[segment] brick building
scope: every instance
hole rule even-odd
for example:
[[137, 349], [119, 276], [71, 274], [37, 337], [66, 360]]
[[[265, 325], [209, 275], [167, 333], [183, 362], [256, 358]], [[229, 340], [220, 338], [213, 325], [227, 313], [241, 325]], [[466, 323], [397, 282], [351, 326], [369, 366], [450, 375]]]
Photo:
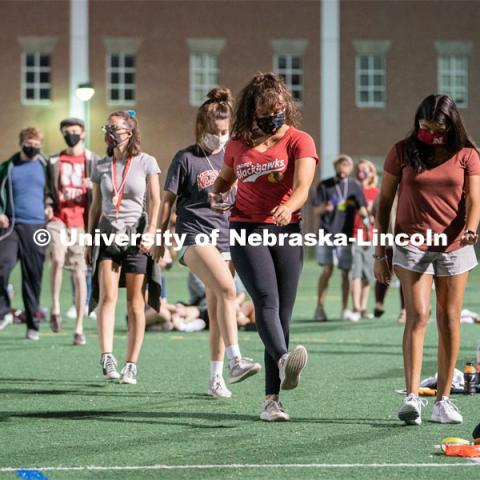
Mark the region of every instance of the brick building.
[[107, 0], [0, 0], [0, 98], [2, 109], [0, 120], [0, 156], [5, 158], [17, 148], [17, 132], [28, 124], [40, 127], [46, 133], [45, 152], [50, 153], [64, 147], [58, 129], [59, 120], [71, 114], [85, 116], [85, 107], [74, 94], [78, 84], [91, 81], [96, 91], [89, 105], [90, 145], [97, 152], [105, 151], [100, 128], [110, 111], [129, 108], [137, 110], [143, 137], [143, 148], [157, 158], [164, 172], [175, 151], [192, 141], [196, 108], [210, 88], [218, 84], [229, 86], [235, 95], [255, 72], [274, 70], [284, 75], [300, 103], [303, 116], [303, 128], [315, 138], [321, 157], [321, 175], [331, 174], [331, 159], [341, 151], [358, 158], [366, 156], [380, 164], [389, 146], [411, 129], [415, 108], [423, 97], [432, 92], [450, 93], [457, 100], [467, 125], [475, 138], [480, 139], [480, 125], [475, 122], [475, 113], [480, 109], [480, 95], [475, 86], [480, 84], [480, 30], [475, 26], [480, 14], [480, 1], [386, 1], [329, 0], [257, 1], [229, 0], [208, 1], [158, 0], [111, 1]]

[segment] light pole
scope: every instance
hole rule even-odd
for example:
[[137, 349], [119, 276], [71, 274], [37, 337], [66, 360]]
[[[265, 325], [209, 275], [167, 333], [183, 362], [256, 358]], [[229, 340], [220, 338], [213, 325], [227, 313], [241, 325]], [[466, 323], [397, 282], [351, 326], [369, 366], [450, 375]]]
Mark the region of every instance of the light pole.
[[95, 94], [95, 90], [92, 83], [89, 82], [78, 85], [75, 92], [77, 97], [84, 103], [85, 109], [85, 144], [87, 148], [89, 148], [90, 134], [90, 101], [94, 94]]

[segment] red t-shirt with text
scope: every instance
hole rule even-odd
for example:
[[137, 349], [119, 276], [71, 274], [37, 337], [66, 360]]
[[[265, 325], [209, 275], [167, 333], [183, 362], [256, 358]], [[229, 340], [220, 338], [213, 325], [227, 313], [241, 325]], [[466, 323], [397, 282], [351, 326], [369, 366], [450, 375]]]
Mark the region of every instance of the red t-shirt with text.
[[[264, 152], [260, 152], [239, 140], [231, 139], [227, 145], [224, 160], [225, 164], [233, 169], [238, 180], [238, 184], [235, 203], [230, 216], [230, 221], [268, 223], [273, 223], [271, 212], [273, 208], [286, 202], [292, 194], [295, 163], [298, 159], [309, 157], [314, 158], [317, 163], [318, 158], [314, 141], [310, 135], [293, 127], [289, 127], [284, 136], [274, 145], [270, 147]], [[291, 223], [298, 223], [301, 219], [301, 213], [298, 211], [293, 213]]]
[[59, 160], [59, 181], [58, 185], [59, 209], [54, 212], [54, 220], [62, 221], [67, 228], [85, 228], [84, 219], [85, 210], [87, 207], [87, 190], [85, 184], [85, 154], [77, 156], [71, 156], [62, 151]]

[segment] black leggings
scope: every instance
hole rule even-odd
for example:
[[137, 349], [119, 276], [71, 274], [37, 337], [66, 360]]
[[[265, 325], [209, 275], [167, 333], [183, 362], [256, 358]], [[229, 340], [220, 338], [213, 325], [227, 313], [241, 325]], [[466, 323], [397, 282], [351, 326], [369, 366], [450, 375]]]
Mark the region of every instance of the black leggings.
[[[275, 395], [279, 393], [280, 383], [277, 361], [288, 351], [289, 335], [289, 328], [299, 280], [303, 265], [303, 246], [262, 246], [238, 245], [232, 244], [230, 248], [232, 260], [239, 275], [254, 303], [257, 329], [265, 348], [265, 365], [266, 395]], [[245, 229], [247, 236], [252, 233], [261, 233], [265, 229], [271, 233], [300, 233], [300, 228], [298, 224], [292, 224], [283, 227], [262, 223], [233, 222], [229, 225], [232, 230], [238, 231]]]

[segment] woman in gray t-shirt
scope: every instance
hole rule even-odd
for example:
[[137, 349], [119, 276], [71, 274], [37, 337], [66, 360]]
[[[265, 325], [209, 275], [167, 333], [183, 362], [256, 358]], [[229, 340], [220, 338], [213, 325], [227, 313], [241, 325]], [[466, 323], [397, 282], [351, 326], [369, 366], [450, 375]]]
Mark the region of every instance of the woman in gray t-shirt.
[[[137, 119], [134, 111], [120, 111], [111, 114], [104, 129], [108, 155], [94, 164], [91, 178], [94, 185], [92, 203], [89, 215], [89, 232], [93, 235], [97, 227], [110, 232], [133, 232], [155, 234], [160, 203], [159, 168], [155, 158], [140, 151], [140, 136]], [[136, 363], [142, 346], [145, 328], [144, 297], [143, 287], [147, 268], [147, 255], [152, 246], [142, 241], [137, 249], [134, 245], [125, 250], [108, 248], [104, 245], [100, 247], [96, 264], [100, 295], [98, 307], [97, 318], [103, 373], [106, 379], [120, 379], [121, 383], [136, 383]], [[114, 330], [115, 312], [121, 270], [125, 273], [125, 281], [127, 290], [128, 324], [128, 342], [125, 368], [118, 374], [116, 358], [112, 355]], [[87, 247], [86, 256], [90, 264], [92, 260], [92, 247]], [[147, 224], [145, 218], [145, 204], [147, 208]]]
[[[228, 224], [228, 212], [217, 212], [210, 209], [209, 194], [223, 164], [224, 146], [228, 140], [232, 107], [232, 99], [229, 89], [215, 88], [207, 95], [208, 99], [200, 106], [196, 121], [196, 144], [181, 150], [174, 157], [168, 171], [162, 200], [161, 219], [161, 227], [162, 232], [167, 230], [174, 202], [177, 206], [176, 234], [185, 234], [186, 241], [179, 255], [180, 263], [186, 264], [192, 272], [198, 276], [206, 286], [206, 293], [209, 319], [211, 358], [211, 372], [208, 390], [209, 395], [220, 397], [230, 397], [231, 393], [226, 386], [223, 377], [223, 361], [225, 349], [229, 360], [229, 383], [239, 382], [258, 372], [261, 368], [259, 364], [241, 356], [238, 340], [236, 317], [236, 292], [232, 274], [233, 270], [229, 257]], [[197, 234], [209, 234], [218, 233], [216, 245], [199, 245]], [[156, 257], [163, 257], [164, 249], [162, 245], [156, 249]]]

